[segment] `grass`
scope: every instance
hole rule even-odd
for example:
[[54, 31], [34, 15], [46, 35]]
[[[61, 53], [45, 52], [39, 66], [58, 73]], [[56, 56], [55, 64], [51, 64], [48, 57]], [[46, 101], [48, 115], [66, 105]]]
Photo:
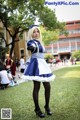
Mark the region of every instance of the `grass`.
[[[80, 120], [80, 67], [71, 67], [67, 68], [63, 68], [59, 70], [54, 71], [54, 73], [56, 76], [56, 78], [54, 82], [51, 82], [51, 92], [50, 107], [53, 113], [53, 115], [51, 116], [46, 115], [46, 117], [42, 119], [45, 120]], [[12, 120], [39, 120], [42, 118], [39, 118], [35, 115], [34, 110], [34, 106], [32, 97], [33, 83], [31, 82], [27, 82], [19, 85], [20, 86], [11, 87], [5, 90], [0, 90], [0, 109], [3, 108], [12, 108]], [[44, 112], [44, 102], [45, 104], [44, 97], [44, 89], [42, 84], [41, 87], [39, 96], [40, 104], [40, 105], [43, 112]]]
[[76, 61], [76, 64], [79, 65], [80, 65], [80, 61]]

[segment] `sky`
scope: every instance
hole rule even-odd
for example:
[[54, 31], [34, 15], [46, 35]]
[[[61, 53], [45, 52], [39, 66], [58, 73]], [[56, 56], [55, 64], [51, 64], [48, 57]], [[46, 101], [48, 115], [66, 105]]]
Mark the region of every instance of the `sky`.
[[45, 0], [45, 5], [47, 5], [50, 9], [54, 10], [55, 8], [55, 13], [58, 21], [63, 22], [76, 20], [80, 20], [80, 0]]

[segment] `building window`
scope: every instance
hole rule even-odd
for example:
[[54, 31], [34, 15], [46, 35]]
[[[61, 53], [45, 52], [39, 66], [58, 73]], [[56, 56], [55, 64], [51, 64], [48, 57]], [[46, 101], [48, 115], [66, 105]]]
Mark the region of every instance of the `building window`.
[[76, 23], [76, 24], [80, 24], [80, 21], [79, 21], [77, 22]]
[[53, 51], [52, 50], [52, 48], [47, 48], [45, 49], [46, 53]]
[[20, 49], [20, 56], [24, 56], [24, 49]]
[[77, 50], [80, 50], [80, 46], [77, 46]]
[[58, 41], [59, 45], [61, 43], [62, 44], [63, 43], [67, 43], [68, 42], [66, 38], [64, 39], [60, 39], [62, 40]]
[[76, 29], [72, 30], [68, 30], [68, 33], [71, 34], [80, 33], [80, 29]]
[[65, 46], [67, 47], [62, 47], [58, 50], [61, 52], [65, 52], [70, 50], [69, 47]]
[[78, 41], [80, 44], [80, 38], [75, 38], [77, 43]]
[[76, 48], [75, 46], [71, 46], [71, 49], [72, 51], [77, 49]]
[[74, 37], [73, 39], [70, 39], [71, 44], [72, 43], [76, 42], [75, 41]]

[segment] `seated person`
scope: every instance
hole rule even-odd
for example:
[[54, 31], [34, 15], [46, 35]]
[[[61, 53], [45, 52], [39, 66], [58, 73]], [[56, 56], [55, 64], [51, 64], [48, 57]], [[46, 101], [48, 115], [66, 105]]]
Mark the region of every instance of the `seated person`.
[[5, 67], [0, 66], [0, 85], [1, 89], [3, 89], [7, 88], [10, 82], [10, 80], [9, 80], [7, 72], [4, 68]]
[[2, 67], [0, 67], [0, 88], [3, 89], [7, 88], [9, 86], [14, 86], [19, 84], [17, 83], [15, 83], [11, 74], [12, 73], [8, 73], [7, 70], [6, 70]]

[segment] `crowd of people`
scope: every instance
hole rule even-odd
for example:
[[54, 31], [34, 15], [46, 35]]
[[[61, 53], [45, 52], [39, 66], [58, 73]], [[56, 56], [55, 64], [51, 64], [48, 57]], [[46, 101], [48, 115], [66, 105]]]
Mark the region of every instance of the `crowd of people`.
[[[25, 67], [25, 61], [23, 56], [21, 56], [20, 62], [18, 59], [14, 60], [11, 58], [9, 54], [6, 54], [6, 56], [4, 61], [3, 63], [0, 59], [0, 89], [3, 89], [4, 91], [4, 89], [9, 87], [10, 86], [14, 86], [19, 84], [16, 79], [16, 72], [17, 70], [21, 72], [22, 74], [24, 71], [23, 67], [24, 69]], [[20, 71], [19, 69], [20, 67]]]

